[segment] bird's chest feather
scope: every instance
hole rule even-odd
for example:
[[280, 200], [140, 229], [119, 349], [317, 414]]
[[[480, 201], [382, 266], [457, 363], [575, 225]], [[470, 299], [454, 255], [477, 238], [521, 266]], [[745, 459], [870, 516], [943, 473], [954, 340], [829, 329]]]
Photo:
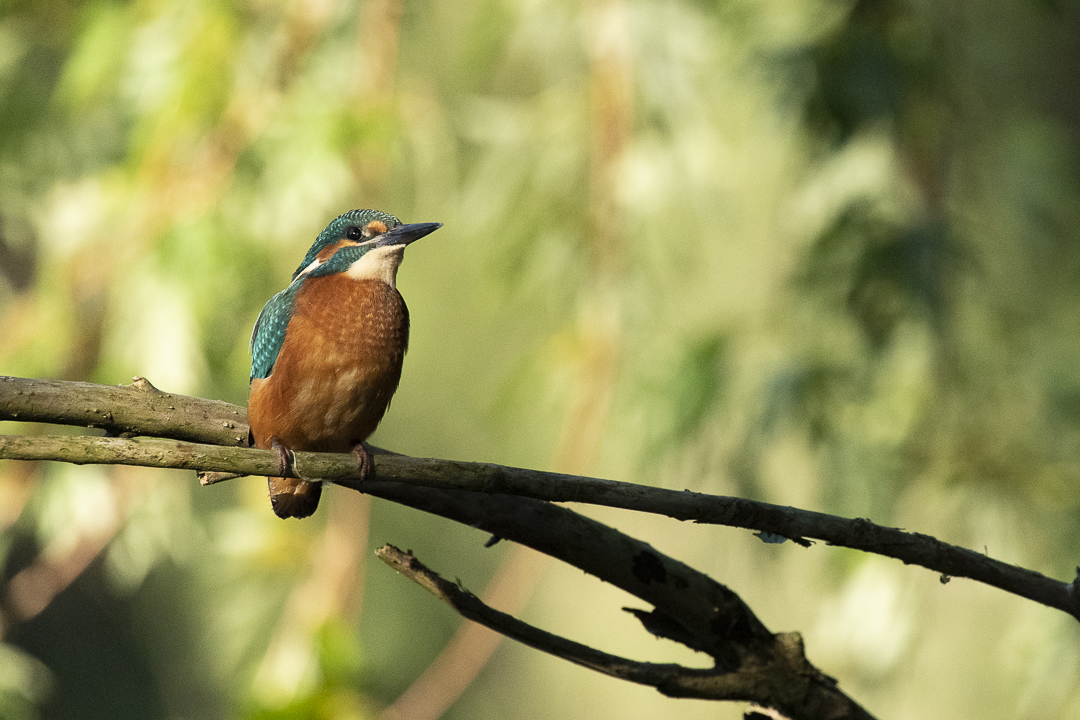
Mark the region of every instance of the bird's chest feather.
[[257, 445], [268, 446], [272, 434], [294, 449], [345, 451], [371, 434], [384, 414], [400, 378], [402, 363], [407, 347], [409, 322], [407, 308], [396, 289], [379, 280], [359, 280], [337, 275], [309, 279], [296, 298], [283, 345], [269, 378], [253, 380], [249, 414]]

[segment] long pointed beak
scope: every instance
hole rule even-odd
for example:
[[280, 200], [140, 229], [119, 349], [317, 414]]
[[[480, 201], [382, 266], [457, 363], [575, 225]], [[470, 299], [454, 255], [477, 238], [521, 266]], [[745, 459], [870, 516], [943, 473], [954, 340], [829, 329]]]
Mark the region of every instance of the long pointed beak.
[[380, 235], [375, 243], [375, 247], [379, 247], [395, 245], [406, 245], [431, 233], [443, 225], [440, 223], [416, 223], [400, 225]]

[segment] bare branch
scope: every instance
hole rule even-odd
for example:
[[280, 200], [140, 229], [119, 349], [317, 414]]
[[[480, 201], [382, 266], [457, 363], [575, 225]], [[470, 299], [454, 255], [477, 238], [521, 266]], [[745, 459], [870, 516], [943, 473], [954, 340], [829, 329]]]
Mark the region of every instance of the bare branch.
[[[276, 474], [277, 463], [274, 451], [185, 442], [160, 438], [137, 437], [133, 438], [75, 436], [22, 436], [0, 435], [0, 459], [59, 461], [80, 465], [91, 464], [120, 464], [146, 467], [233, 472], [232, 477]], [[319, 454], [332, 458], [331, 466], [325, 469], [324, 479], [334, 479], [356, 473], [355, 463], [345, 468], [347, 455]], [[323, 464], [312, 461], [311, 465], [321, 468]]]
[[[739, 498], [657, 488], [629, 483], [478, 463], [416, 458], [389, 453], [376, 454], [377, 477], [412, 485], [524, 496], [555, 502], [579, 502], [659, 514], [683, 520], [745, 528], [798, 539], [807, 538], [890, 557], [952, 577], [966, 577], [1063, 611], [1080, 619], [1080, 597], [1074, 585], [949, 544], [926, 535], [880, 526], [863, 519], [852, 519]], [[222, 474], [211, 479], [276, 473], [277, 457], [272, 451], [187, 443], [153, 438], [100, 438], [57, 436], [0, 436], [0, 459], [49, 460], [80, 464], [107, 463], [190, 469]], [[352, 455], [296, 452], [297, 467], [306, 478], [319, 478], [361, 491], [368, 491], [355, 482], [356, 466]]]
[[[528, 546], [572, 564], [649, 602], [655, 608], [651, 613], [638, 612], [649, 630], [712, 655], [716, 668], [686, 676], [685, 682], [663, 685], [662, 691], [675, 696], [748, 700], [778, 708], [795, 719], [838, 718], [865, 719], [871, 717], [836, 687], [835, 682], [810, 665], [803, 656], [801, 640], [794, 634], [773, 635], [734, 592], [701, 573], [612, 528], [545, 501], [507, 495], [409, 485], [381, 478], [360, 484], [343, 473], [356, 468], [340, 464], [345, 455], [297, 453], [296, 469], [315, 478], [342, 475], [338, 481], [373, 495], [446, 517]], [[33, 438], [7, 437], [0, 439], [0, 457], [28, 457], [37, 451], [39, 459], [62, 459], [78, 462], [129, 462], [142, 465], [198, 468], [220, 472], [274, 473], [275, 457], [272, 452], [147, 438]], [[381, 454], [378, 461], [388, 464], [403, 458]]]
[[388, 545], [376, 550], [376, 555], [391, 567], [455, 609], [462, 616], [533, 648], [616, 678], [657, 688], [665, 695], [683, 697], [690, 696], [702, 699], [731, 700], [735, 685], [730, 678], [722, 679], [725, 673], [711, 668], [691, 668], [669, 663], [660, 664], [636, 661], [609, 654], [537, 628], [490, 607], [462, 586], [449, 582], [425, 566], [410, 553]]
[[447, 603], [464, 617], [529, 646], [610, 676], [659, 688], [664, 685], [680, 672], [688, 669], [678, 665], [643, 663], [615, 656], [536, 628], [513, 617], [490, 607], [462, 586], [449, 582], [425, 566], [409, 552], [405, 552], [391, 545], [387, 545], [375, 551], [376, 556], [396, 571], [412, 580], [437, 598]]
[[[653, 605], [653, 611], [632, 610], [649, 631], [711, 655], [716, 667], [706, 670], [680, 668], [670, 681], [655, 685], [664, 693], [680, 696], [747, 700], [771, 706], [794, 718], [868, 718], [867, 713], [836, 688], [835, 683], [807, 662], [797, 633], [772, 634], [734, 592], [703, 574], [618, 531], [546, 501], [585, 502], [759, 530], [795, 539], [815, 538], [916, 563], [950, 576], [968, 576], [1080, 617], [1080, 599], [1072, 586], [921, 535], [853, 520], [751, 501], [484, 464], [413, 458], [385, 453], [376, 456], [377, 478], [360, 484], [352, 455], [297, 452], [295, 470], [306, 478], [319, 478], [461, 522], [556, 557], [617, 586]], [[213, 473], [276, 474], [277, 457], [270, 451], [239, 447], [247, 441], [244, 408], [166, 394], [147, 387], [121, 388], [124, 412], [103, 411], [80, 394], [86, 383], [46, 383], [48, 403], [37, 405], [36, 381], [0, 380], [0, 418], [81, 424], [85, 421], [129, 434], [155, 433], [184, 439], [0, 436], [0, 458], [51, 460], [80, 463], [115, 463], [196, 469]], [[639, 673], [626, 660], [567, 645], [562, 651], [588, 661]], [[161, 412], [161, 401], [173, 415], [168, 423], [158, 421], [145, 428], [135, 420], [145, 413]], [[221, 445], [187, 442], [189, 437], [214, 437]]]
[[807, 662], [798, 633], [771, 634], [733, 592], [699, 572], [614, 529], [560, 507], [530, 499], [454, 491], [425, 490], [377, 480], [365, 485], [373, 494], [484, 529], [564, 560], [653, 604], [669, 626], [680, 628], [681, 634], [695, 637], [695, 649], [706, 651], [717, 661], [714, 668], [692, 669], [674, 665], [639, 663], [610, 655], [536, 629], [488, 608], [472, 595], [446, 582], [404, 553], [383, 550], [381, 556], [470, 619], [481, 622], [524, 643], [610, 675], [653, 686], [668, 696], [720, 700], [752, 701], [779, 709], [795, 720], [831, 718], [869, 720], [871, 716], [838, 689], [833, 681]]
[[837, 688], [834, 681], [806, 662], [798, 633], [771, 634], [735, 593], [705, 575], [608, 526], [548, 502], [506, 495], [412, 487], [395, 482], [375, 480], [364, 483], [364, 490], [374, 495], [445, 517], [536, 549], [573, 565], [654, 605], [651, 618], [663, 618], [664, 626], [677, 630], [663, 635], [681, 642], [692, 636], [692, 648], [710, 653], [717, 666], [711, 670], [686, 671], [678, 682], [657, 688], [670, 696], [751, 701], [779, 709], [795, 720], [836, 719], [866, 720], [872, 717]]
[[0, 376], [0, 420], [61, 424], [105, 429], [111, 435], [146, 435], [222, 445], [247, 446], [249, 432], [245, 409], [229, 403], [161, 392], [144, 378], [135, 378], [131, 386], [113, 386], [82, 382], [43, 380]]

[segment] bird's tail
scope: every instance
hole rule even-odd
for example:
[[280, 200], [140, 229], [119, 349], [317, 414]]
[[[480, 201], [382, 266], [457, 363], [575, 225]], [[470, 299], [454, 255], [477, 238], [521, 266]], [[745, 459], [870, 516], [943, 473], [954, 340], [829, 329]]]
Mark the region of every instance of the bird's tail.
[[276, 515], [281, 518], [305, 518], [311, 516], [317, 508], [321, 494], [322, 482], [311, 482], [294, 478], [276, 477], [268, 477], [268, 484], [272, 506]]

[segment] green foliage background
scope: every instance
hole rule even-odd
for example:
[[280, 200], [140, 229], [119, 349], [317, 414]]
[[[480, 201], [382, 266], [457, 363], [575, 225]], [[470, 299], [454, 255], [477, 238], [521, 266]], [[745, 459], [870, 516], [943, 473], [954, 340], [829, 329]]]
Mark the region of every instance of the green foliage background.
[[[165, 390], [245, 402], [248, 333], [263, 302], [280, 288], [316, 233], [340, 211], [366, 206], [446, 227], [410, 248], [398, 282], [413, 312], [413, 335], [401, 388], [374, 442], [409, 454], [497, 462], [756, 498], [904, 526], [1066, 579], [1075, 572], [1080, 521], [1080, 4], [1068, 0], [931, 3], [923, 0], [590, 0], [370, 0], [364, 2], [245, 0], [3, 0], [0, 4], [0, 373], [121, 383], [141, 374]], [[315, 520], [283, 523], [273, 517], [258, 477], [201, 490], [190, 473], [0, 463], [3, 575], [0, 716], [15, 718], [376, 718], [427, 668], [459, 626], [455, 615], [370, 558], [371, 547], [393, 541], [477, 592], [499, 577], [523, 618], [631, 658], [701, 664], [703, 659], [650, 637], [618, 608], [634, 601], [581, 575], [445, 522], [333, 488]], [[987, 588], [846, 550], [763, 545], [747, 532], [585, 509], [732, 586], [772, 629], [804, 632], [810, 658], [881, 718], [1068, 718], [1080, 716], [1080, 634], [1071, 618]], [[666, 698], [504, 643], [445, 717], [739, 717], [740, 707]], [[43, 432], [7, 422], [3, 432]]]

